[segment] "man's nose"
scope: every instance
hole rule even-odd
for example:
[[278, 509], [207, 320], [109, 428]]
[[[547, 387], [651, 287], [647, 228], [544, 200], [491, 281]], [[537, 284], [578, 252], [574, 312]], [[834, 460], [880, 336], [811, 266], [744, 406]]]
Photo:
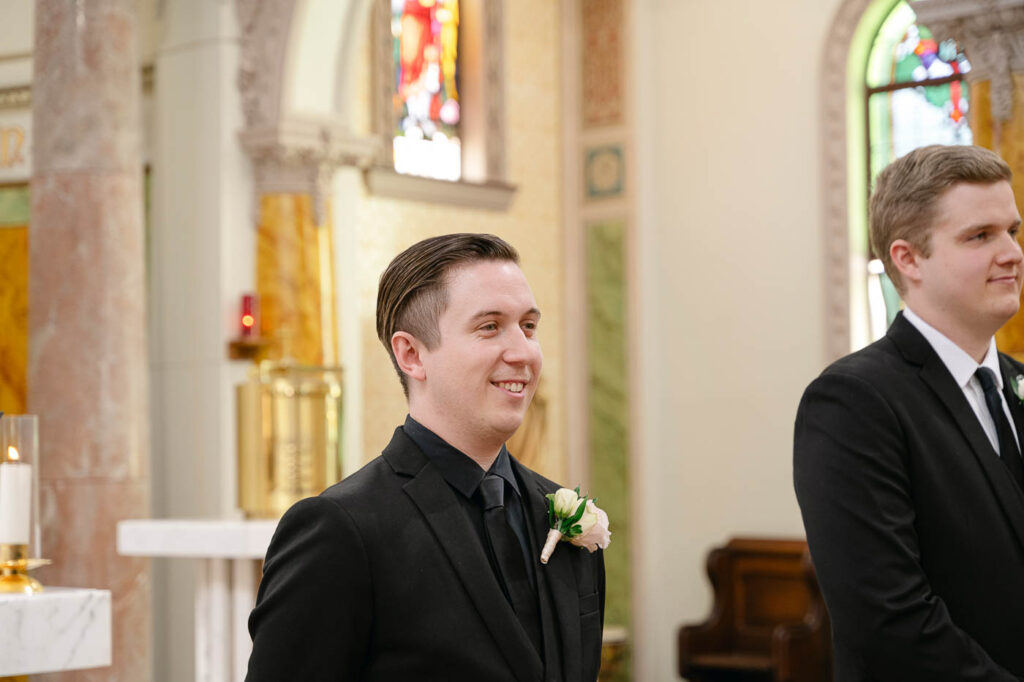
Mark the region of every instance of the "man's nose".
[[1000, 255], [1004, 262], [1021, 262], [1024, 258], [1024, 254], [1019, 239], [1019, 235], [1014, 235], [1008, 232], [1004, 247]]
[[530, 362], [540, 355], [540, 348], [538, 343], [535, 338], [529, 337], [523, 329], [518, 328], [506, 337], [508, 341], [505, 348], [504, 357], [505, 361], [511, 364], [524, 364]]

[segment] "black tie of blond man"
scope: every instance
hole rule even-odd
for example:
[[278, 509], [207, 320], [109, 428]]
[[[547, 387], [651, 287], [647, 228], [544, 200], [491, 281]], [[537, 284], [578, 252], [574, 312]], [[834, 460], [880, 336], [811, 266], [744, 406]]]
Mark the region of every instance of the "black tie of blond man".
[[986, 403], [989, 411], [997, 430], [1001, 458], [1010, 471], [1018, 485], [1024, 490], [1024, 466], [1017, 443], [1005, 414], [1000, 394], [994, 374], [991, 369], [982, 367], [977, 370], [976, 375], [983, 389]]

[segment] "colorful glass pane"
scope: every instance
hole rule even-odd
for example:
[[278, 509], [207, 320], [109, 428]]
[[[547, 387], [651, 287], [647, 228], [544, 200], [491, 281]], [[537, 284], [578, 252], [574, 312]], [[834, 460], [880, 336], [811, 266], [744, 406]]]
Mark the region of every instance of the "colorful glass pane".
[[882, 24], [877, 34], [868, 60], [867, 83], [869, 89], [903, 83], [911, 83], [940, 78], [966, 73], [970, 70], [970, 64], [955, 42], [951, 40], [938, 43], [928, 28], [917, 24], [914, 12], [905, 2], [900, 2], [893, 9]]
[[[960, 79], [939, 83], [933, 81], [963, 75], [970, 70], [970, 64], [954, 41], [937, 42], [927, 27], [916, 24], [916, 15], [906, 2], [898, 2], [879, 28], [867, 63], [869, 167], [871, 180], [892, 161], [916, 148], [931, 144], [972, 144], [973, 136], [967, 118], [970, 102], [969, 89]], [[870, 326], [874, 339], [882, 336], [899, 309], [899, 295], [877, 261], [868, 262], [867, 278]]]
[[459, 136], [460, 104], [458, 89], [458, 41], [459, 9], [458, 0], [391, 0], [393, 47], [395, 69], [395, 118], [397, 125], [394, 135], [394, 153], [395, 169], [399, 172], [457, 181], [461, 175], [461, 149]]
[[971, 144], [974, 138], [964, 115], [969, 105], [968, 88], [960, 81], [936, 85], [914, 87], [872, 94], [869, 99], [870, 153], [870, 169], [872, 178], [895, 159], [918, 147], [930, 144]]
[[892, 161], [915, 148], [930, 144], [972, 144], [973, 138], [967, 119], [970, 102], [969, 89], [960, 80], [930, 85], [914, 85], [919, 82], [959, 75], [970, 70], [969, 62], [953, 41], [936, 42], [928, 29], [917, 24], [914, 12], [905, 2], [898, 2], [878, 30], [868, 61], [867, 85], [869, 89], [890, 86], [884, 91], [870, 92], [868, 102], [870, 162], [871, 179]]

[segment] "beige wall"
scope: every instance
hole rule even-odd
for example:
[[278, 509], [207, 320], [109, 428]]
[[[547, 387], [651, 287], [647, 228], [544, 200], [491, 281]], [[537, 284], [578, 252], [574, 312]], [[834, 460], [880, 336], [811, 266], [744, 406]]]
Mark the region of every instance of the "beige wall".
[[[843, 64], [819, 64], [829, 25], [842, 0], [797, 0], [718, 2], [699, 0], [632, 0], [631, 80], [638, 130], [630, 161], [637, 194], [633, 359], [638, 447], [634, 469], [637, 680], [675, 680], [675, 630], [681, 623], [704, 618], [710, 602], [702, 563], [709, 548], [736, 533], [803, 534], [791, 484], [791, 429], [799, 393], [824, 364], [824, 341], [819, 90], [821, 68], [843, 69]], [[524, 268], [544, 312], [545, 384], [553, 408], [549, 444], [554, 453], [565, 448], [564, 330], [561, 122], [560, 7], [549, 0], [506, 1], [508, 180], [520, 188], [508, 213], [494, 213], [364, 196], [341, 229], [351, 230], [353, 288], [358, 290], [358, 339], [361, 346], [364, 457], [374, 456], [406, 411], [399, 385], [372, 328], [376, 279], [392, 255], [417, 239], [442, 232], [488, 230], [502, 235], [521, 249]], [[21, 0], [1, 35], [31, 34], [31, 3]], [[0, 83], [24, 82], [28, 59], [0, 60]], [[349, 182], [347, 195], [362, 193], [361, 182]]]
[[838, 0], [715, 3], [696, 0], [635, 0], [632, 72], [638, 105], [637, 161], [638, 211], [638, 325], [632, 357], [638, 374], [640, 451], [634, 468], [636, 611], [639, 628], [637, 680], [675, 679], [675, 632], [680, 623], [704, 619], [711, 602], [702, 562], [710, 547], [737, 533], [802, 536], [802, 527], [791, 483], [791, 439], [793, 419], [801, 391], [824, 363], [819, 112], [819, 59]]
[[549, 399], [547, 451], [541, 471], [560, 479], [564, 474], [564, 330], [563, 234], [561, 212], [562, 177], [560, 123], [560, 8], [548, 0], [519, 0], [505, 3], [506, 77], [507, 181], [517, 187], [514, 201], [507, 212], [476, 210], [366, 196], [358, 208], [360, 315], [363, 355], [363, 456], [367, 460], [377, 455], [407, 411], [396, 375], [382, 346], [375, 337], [374, 308], [377, 280], [394, 254], [421, 238], [449, 232], [493, 232], [513, 243], [521, 253], [523, 268], [544, 315], [540, 336], [545, 357], [541, 388]]

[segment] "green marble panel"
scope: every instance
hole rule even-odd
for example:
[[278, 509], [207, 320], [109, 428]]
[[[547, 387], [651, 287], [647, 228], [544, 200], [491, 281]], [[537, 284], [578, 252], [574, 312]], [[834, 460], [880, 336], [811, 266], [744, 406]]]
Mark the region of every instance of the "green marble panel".
[[29, 190], [26, 184], [0, 186], [0, 227], [7, 226], [25, 226], [29, 223], [30, 207]]
[[[610, 220], [586, 225], [588, 376], [588, 427], [591, 474], [591, 493], [598, 498], [597, 503], [608, 513], [613, 534], [611, 544], [605, 554], [607, 590], [605, 621], [607, 625], [621, 625], [631, 630], [629, 487], [629, 403], [626, 352], [627, 345], [625, 257], [626, 221]], [[630, 662], [628, 652], [623, 671], [616, 679], [629, 680]]]

